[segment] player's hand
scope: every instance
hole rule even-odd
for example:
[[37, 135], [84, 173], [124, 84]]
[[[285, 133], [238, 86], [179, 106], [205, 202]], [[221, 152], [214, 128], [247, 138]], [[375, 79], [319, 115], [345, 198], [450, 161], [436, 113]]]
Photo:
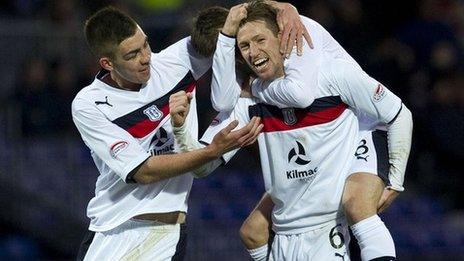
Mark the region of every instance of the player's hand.
[[223, 27], [222, 30], [223, 33], [229, 36], [235, 37], [237, 33], [240, 22], [247, 17], [247, 11], [246, 9], [247, 5], [246, 3], [238, 5], [234, 6], [230, 9], [230, 10]]
[[397, 191], [390, 188], [385, 188], [379, 201], [378, 206], [378, 213], [380, 213], [386, 210], [398, 196], [400, 192]]
[[252, 144], [257, 138], [263, 127], [260, 123], [260, 117], [253, 117], [249, 123], [243, 127], [237, 130], [233, 130], [238, 126], [238, 121], [236, 120], [232, 122], [218, 133], [214, 137], [210, 145], [217, 154], [219, 156], [223, 154], [232, 150]]
[[278, 3], [277, 7], [278, 11], [277, 16], [277, 20], [279, 28], [281, 35], [280, 52], [288, 58], [293, 48], [296, 43], [297, 49], [297, 54], [302, 56], [303, 50], [303, 36], [311, 48], [313, 48], [312, 40], [306, 28], [302, 22], [297, 10], [293, 5], [286, 3]]
[[190, 102], [193, 97], [193, 93], [187, 93], [184, 91], [179, 91], [179, 92], [172, 94], [169, 98], [169, 106], [171, 118], [171, 122], [174, 127], [181, 127], [184, 123], [189, 111], [190, 106]]

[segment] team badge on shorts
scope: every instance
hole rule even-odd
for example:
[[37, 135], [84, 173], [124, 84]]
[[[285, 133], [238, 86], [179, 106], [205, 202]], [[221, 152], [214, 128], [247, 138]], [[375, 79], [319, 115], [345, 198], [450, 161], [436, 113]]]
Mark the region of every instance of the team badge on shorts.
[[293, 125], [297, 122], [297, 118], [293, 108], [286, 108], [282, 109], [283, 119], [284, 117], [284, 123], [287, 125]]
[[387, 94], [386, 91], [385, 87], [381, 84], [378, 84], [377, 88], [373, 96], [373, 100], [376, 102], [378, 102], [382, 100], [385, 96]]
[[158, 109], [156, 105], [151, 105], [151, 106], [144, 110], [143, 113], [148, 117], [150, 121], [155, 122], [159, 120], [163, 117], [163, 112]]
[[110, 154], [113, 158], [117, 158], [116, 157], [121, 151], [125, 150], [128, 146], [128, 142], [124, 141], [119, 141], [115, 143], [110, 147]]

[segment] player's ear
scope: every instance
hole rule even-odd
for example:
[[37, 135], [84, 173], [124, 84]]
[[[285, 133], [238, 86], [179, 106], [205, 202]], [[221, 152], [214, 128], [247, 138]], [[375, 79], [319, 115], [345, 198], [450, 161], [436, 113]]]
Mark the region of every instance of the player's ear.
[[102, 68], [106, 70], [111, 71], [113, 70], [113, 64], [109, 58], [107, 57], [103, 57], [99, 59], [99, 63]]

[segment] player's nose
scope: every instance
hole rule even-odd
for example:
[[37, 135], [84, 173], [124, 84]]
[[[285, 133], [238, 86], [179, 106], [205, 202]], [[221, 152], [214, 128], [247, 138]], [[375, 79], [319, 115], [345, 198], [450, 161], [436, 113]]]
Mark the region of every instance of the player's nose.
[[151, 56], [151, 51], [149, 50], [143, 50], [142, 52], [142, 56], [140, 62], [142, 63], [140, 64], [145, 64], [149, 63]]
[[257, 57], [259, 54], [259, 50], [256, 45], [252, 44], [250, 44], [250, 56], [253, 58]]

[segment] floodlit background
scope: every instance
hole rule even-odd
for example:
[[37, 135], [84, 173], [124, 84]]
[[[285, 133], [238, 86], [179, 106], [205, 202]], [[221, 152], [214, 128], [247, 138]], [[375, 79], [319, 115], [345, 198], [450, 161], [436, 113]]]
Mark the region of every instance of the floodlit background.
[[[116, 1], [72, 0], [18, 0], [0, 2], [0, 260], [72, 260], [89, 223], [85, 215], [86, 205], [93, 193], [97, 171], [71, 120], [70, 103], [77, 91], [91, 82], [98, 68], [83, 39], [83, 22], [91, 13], [108, 4], [115, 5], [131, 13], [142, 26], [149, 37], [153, 51], [159, 51], [188, 34], [191, 20], [199, 9], [212, 5], [221, 5], [229, 8], [239, 1], [161, 0]], [[462, 166], [464, 159], [464, 78], [463, 64], [464, 30], [464, 0], [385, 1], [349, 0], [309, 0], [303, 2], [291, 1], [301, 13], [319, 22], [338, 40], [369, 74], [382, 82], [398, 95], [414, 114], [414, 138], [405, 184], [406, 190], [388, 211], [382, 215], [395, 240], [400, 260], [464, 260], [464, 182]], [[238, 238], [238, 228], [264, 191], [259, 166], [251, 152], [243, 151], [231, 164], [205, 179], [195, 181], [189, 202], [190, 206], [188, 221], [189, 236], [187, 260], [249, 260]], [[214, 114], [211, 110], [207, 88], [198, 89], [199, 118], [203, 129]]]

